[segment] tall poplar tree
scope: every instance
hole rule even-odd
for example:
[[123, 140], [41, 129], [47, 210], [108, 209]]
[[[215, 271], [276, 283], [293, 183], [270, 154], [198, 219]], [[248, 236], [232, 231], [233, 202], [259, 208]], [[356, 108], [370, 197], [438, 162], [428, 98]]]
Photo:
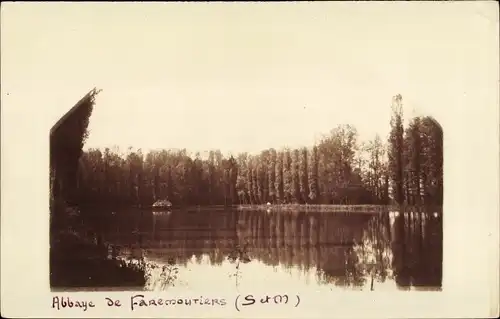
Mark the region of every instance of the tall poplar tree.
[[401, 95], [396, 95], [393, 99], [391, 123], [390, 121], [391, 129], [389, 139], [389, 149], [388, 154], [390, 178], [393, 197], [393, 200], [398, 204], [404, 204], [404, 189], [403, 185], [404, 181], [403, 169], [403, 147], [404, 149], [403, 138], [404, 131], [403, 124], [403, 120], [402, 99]]

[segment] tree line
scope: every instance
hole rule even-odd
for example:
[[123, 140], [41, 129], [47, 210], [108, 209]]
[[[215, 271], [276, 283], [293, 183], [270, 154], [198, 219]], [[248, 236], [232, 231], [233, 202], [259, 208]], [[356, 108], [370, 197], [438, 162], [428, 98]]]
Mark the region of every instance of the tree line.
[[209, 151], [208, 158], [202, 158], [200, 153], [190, 154], [185, 149], [179, 150], [170, 149], [154, 150], [147, 153], [129, 148], [124, 155], [117, 149], [90, 149], [83, 152], [79, 159], [75, 185], [70, 198], [77, 205], [150, 205], [158, 199], [167, 199], [175, 205], [215, 205], [264, 204], [268, 202], [276, 204], [296, 203], [301, 204], [384, 204], [442, 205], [443, 179], [443, 133], [438, 123], [431, 117], [413, 117], [405, 129], [403, 124], [402, 99], [399, 95], [394, 98], [392, 111], [390, 136], [386, 142], [378, 134], [369, 142], [360, 142], [355, 127], [348, 125], [339, 125], [322, 137], [318, 143], [309, 147], [294, 148], [266, 149], [257, 154], [243, 153], [225, 156], [218, 150]]

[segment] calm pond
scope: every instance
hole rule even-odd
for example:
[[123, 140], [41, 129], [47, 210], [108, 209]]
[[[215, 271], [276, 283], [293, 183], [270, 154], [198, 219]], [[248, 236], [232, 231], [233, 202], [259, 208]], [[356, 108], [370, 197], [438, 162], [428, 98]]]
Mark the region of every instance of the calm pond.
[[105, 242], [114, 246], [116, 255], [133, 263], [142, 258], [146, 265], [147, 280], [144, 290], [189, 289], [209, 289], [214, 287], [225, 290], [252, 289], [256, 287], [285, 287], [303, 291], [308, 289], [312, 291], [342, 289], [382, 290], [393, 289], [440, 289], [442, 276], [442, 215], [418, 213], [386, 214], [295, 212], [207, 210], [177, 210], [158, 212], [147, 210], [130, 209], [106, 214], [108, 218], [99, 225], [99, 232]]

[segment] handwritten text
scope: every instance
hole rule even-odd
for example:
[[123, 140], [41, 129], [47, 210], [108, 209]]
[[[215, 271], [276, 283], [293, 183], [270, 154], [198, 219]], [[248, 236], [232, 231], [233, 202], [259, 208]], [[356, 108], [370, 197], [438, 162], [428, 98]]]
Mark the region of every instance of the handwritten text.
[[[266, 304], [285, 305], [289, 303], [290, 299], [287, 294], [279, 295], [267, 295], [256, 297], [250, 294], [245, 296], [237, 296], [234, 304], [237, 311], [240, 311], [241, 307], [251, 306], [255, 304]], [[300, 297], [296, 294], [296, 301], [294, 307], [297, 307], [300, 303]]]
[[79, 308], [86, 312], [89, 307], [91, 308], [95, 307], [93, 301], [77, 300], [72, 300], [72, 299], [68, 297], [64, 297], [54, 296], [52, 300], [52, 308], [59, 310], [62, 308]]

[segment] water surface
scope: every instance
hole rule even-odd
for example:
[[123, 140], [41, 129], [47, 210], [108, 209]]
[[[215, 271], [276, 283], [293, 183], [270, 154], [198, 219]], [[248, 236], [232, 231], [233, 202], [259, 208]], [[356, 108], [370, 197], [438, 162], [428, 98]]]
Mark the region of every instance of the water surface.
[[219, 289], [228, 290], [255, 289], [261, 287], [292, 287], [298, 291], [314, 291], [340, 289], [376, 290], [399, 289], [437, 289], [441, 287], [442, 271], [442, 229], [441, 216], [430, 213], [378, 214], [299, 212], [199, 210], [176, 210], [165, 212], [154, 212], [147, 210], [130, 209], [107, 214], [107, 221], [99, 226], [105, 242], [115, 245], [120, 258], [136, 260], [142, 258], [146, 264], [148, 278], [144, 290], [190, 289]]

